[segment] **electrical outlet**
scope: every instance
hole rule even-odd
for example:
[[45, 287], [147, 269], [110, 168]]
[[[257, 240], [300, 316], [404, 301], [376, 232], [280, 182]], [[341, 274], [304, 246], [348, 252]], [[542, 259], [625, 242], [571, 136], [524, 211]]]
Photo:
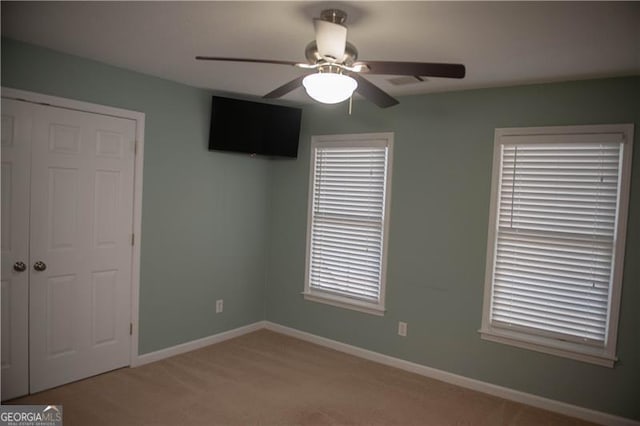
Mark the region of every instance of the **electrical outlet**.
[[398, 321], [398, 335], [405, 337], [407, 336], [407, 323], [405, 322], [400, 321], [399, 323]]
[[222, 313], [223, 311], [223, 299], [220, 299], [216, 301], [216, 313]]

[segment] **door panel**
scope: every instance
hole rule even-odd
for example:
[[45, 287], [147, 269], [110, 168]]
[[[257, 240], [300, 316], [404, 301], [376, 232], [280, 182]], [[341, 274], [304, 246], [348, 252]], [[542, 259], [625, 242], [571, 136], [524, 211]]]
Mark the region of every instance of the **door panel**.
[[118, 227], [117, 214], [120, 195], [121, 175], [119, 171], [100, 170], [95, 173], [94, 198], [94, 224], [93, 241], [94, 247], [101, 248], [113, 248], [117, 244], [118, 234]]
[[1, 318], [2, 348], [1, 375], [2, 379], [1, 396], [3, 400], [14, 398], [28, 393], [28, 317], [29, 269], [22, 272], [14, 270], [15, 262], [22, 262], [29, 268], [29, 250], [28, 246], [29, 226], [28, 216], [29, 208], [29, 156], [32, 132], [32, 111], [29, 105], [15, 101], [2, 99], [1, 141], [1, 249], [2, 255], [1, 288]]
[[70, 275], [58, 276], [48, 278], [46, 284], [45, 314], [46, 321], [45, 325], [46, 329], [46, 352], [48, 357], [53, 358], [73, 354], [77, 349], [77, 345], [73, 335], [70, 331], [74, 329], [74, 319], [73, 310], [68, 308], [69, 302], [73, 300], [78, 290], [77, 276], [73, 274]]
[[78, 249], [78, 233], [80, 230], [78, 224], [78, 212], [76, 208], [68, 208], [71, 206], [76, 207], [79, 202], [79, 170], [72, 168], [50, 167], [48, 171], [48, 202], [49, 220], [47, 244], [49, 251], [61, 251]]
[[92, 345], [97, 346], [105, 344], [111, 344], [115, 342], [117, 337], [117, 315], [118, 311], [117, 298], [118, 270], [94, 272], [92, 275], [92, 300], [93, 304], [92, 315], [93, 336]]

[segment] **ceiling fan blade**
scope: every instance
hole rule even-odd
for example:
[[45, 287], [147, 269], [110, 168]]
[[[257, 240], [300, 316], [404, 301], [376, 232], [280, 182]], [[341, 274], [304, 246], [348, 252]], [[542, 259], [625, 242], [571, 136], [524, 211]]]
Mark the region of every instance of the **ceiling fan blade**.
[[263, 98], [268, 99], [279, 98], [301, 86], [302, 86], [302, 81], [306, 75], [302, 75], [291, 81], [277, 88], [263, 96]]
[[290, 65], [294, 66], [298, 64], [298, 62], [289, 61], [273, 60], [254, 59], [240, 58], [219, 57], [203, 56], [196, 56], [196, 60], [220, 61], [233, 62], [258, 63], [274, 64], [283, 65]]
[[361, 64], [365, 65], [363, 71], [370, 74], [400, 75], [417, 76], [441, 77], [450, 78], [464, 78], [466, 71], [465, 66], [461, 64], [437, 63], [405, 62], [379, 61], [358, 61], [354, 66]]
[[358, 84], [356, 91], [365, 98], [380, 107], [385, 108], [393, 106], [399, 103], [399, 101], [392, 97], [372, 83], [367, 80], [363, 77], [355, 73], [349, 75], [356, 80]]

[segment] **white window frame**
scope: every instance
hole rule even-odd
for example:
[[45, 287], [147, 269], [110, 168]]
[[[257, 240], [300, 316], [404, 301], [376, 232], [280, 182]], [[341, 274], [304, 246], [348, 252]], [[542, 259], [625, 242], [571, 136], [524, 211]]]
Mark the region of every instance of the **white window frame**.
[[[338, 307], [380, 316], [384, 315], [385, 308], [387, 252], [390, 216], [391, 182], [393, 158], [393, 149], [394, 133], [373, 133], [312, 136], [310, 153], [311, 159], [310, 164], [306, 253], [304, 296], [305, 300], [327, 304]], [[383, 219], [381, 263], [379, 290], [379, 299], [377, 303], [339, 295], [313, 289], [310, 285], [311, 243], [311, 236], [313, 220], [315, 155], [317, 147], [357, 147], [380, 146], [382, 144], [387, 145], [387, 161], [386, 168]]]
[[[633, 124], [566, 126], [519, 128], [500, 128], [495, 130], [491, 199], [487, 248], [487, 256], [482, 323], [480, 331], [482, 339], [608, 367], [613, 367], [617, 360], [616, 353], [617, 333], [621, 292], [630, 185], [633, 136], [634, 128]], [[496, 249], [499, 194], [501, 161], [501, 146], [519, 140], [535, 143], [541, 137], [562, 142], [569, 138], [612, 133], [621, 135], [622, 143], [622, 162], [619, 173], [619, 185], [620, 191], [616, 220], [617, 224], [614, 236], [615, 242], [613, 249], [612, 277], [609, 295], [609, 314], [605, 342], [603, 347], [599, 347], [531, 334], [521, 330], [510, 330], [503, 327], [495, 327], [490, 320], [493, 285], [493, 273]]]

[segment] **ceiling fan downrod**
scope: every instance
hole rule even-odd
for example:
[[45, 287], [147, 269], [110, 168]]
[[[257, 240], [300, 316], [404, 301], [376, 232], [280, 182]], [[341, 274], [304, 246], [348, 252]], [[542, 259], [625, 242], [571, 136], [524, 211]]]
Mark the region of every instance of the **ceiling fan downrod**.
[[347, 13], [341, 10], [337, 9], [326, 9], [321, 12], [320, 17], [322, 20], [337, 24], [342, 25], [346, 22], [347, 17]]

